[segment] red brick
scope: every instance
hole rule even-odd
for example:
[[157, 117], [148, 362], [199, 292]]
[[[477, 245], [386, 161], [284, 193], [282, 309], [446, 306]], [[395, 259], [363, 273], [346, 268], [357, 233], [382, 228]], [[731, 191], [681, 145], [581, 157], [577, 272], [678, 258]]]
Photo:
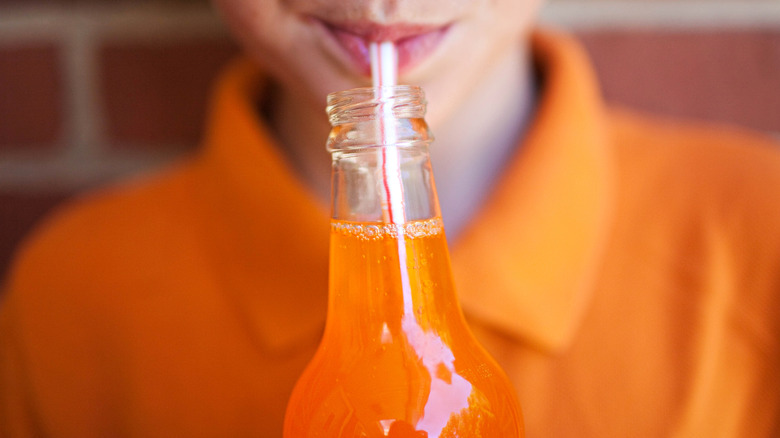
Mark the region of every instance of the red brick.
[[42, 149], [50, 146], [61, 138], [63, 123], [63, 86], [62, 69], [59, 50], [54, 44], [43, 44], [0, 48], [0, 150], [28, 148]]
[[608, 100], [675, 116], [683, 116], [734, 123], [761, 130], [780, 132], [780, 30], [765, 30], [631, 31], [591, 31], [580, 35], [589, 50], [603, 85], [604, 93]]
[[2, 285], [15, 252], [19, 244], [41, 219], [54, 207], [69, 197], [70, 193], [61, 192], [53, 193], [36, 193], [32, 194], [9, 192], [0, 192], [0, 285]]
[[217, 72], [237, 51], [234, 45], [225, 39], [208, 39], [150, 43], [113, 43], [104, 45], [100, 50], [100, 66], [109, 140], [116, 145], [139, 144], [154, 146], [164, 145], [195, 144], [200, 137], [205, 116], [207, 99]]

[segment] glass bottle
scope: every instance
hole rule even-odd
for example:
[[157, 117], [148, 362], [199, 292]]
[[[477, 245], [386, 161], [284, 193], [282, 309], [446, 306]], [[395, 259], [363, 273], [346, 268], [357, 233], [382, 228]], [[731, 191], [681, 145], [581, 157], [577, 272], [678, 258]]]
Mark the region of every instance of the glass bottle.
[[[328, 112], [332, 126], [327, 148], [332, 154], [332, 209], [328, 313], [325, 331], [318, 350], [296, 385], [286, 410], [284, 438], [321, 437], [523, 437], [523, 422], [516, 396], [507, 376], [477, 342], [467, 327], [456, 296], [428, 151], [432, 138], [424, 121], [425, 101], [420, 87], [396, 86], [383, 88], [381, 94], [373, 87], [332, 93], [328, 99]], [[398, 221], [398, 205], [389, 201], [388, 182], [400, 182], [403, 219]], [[394, 132], [393, 145], [385, 145], [387, 128]], [[389, 153], [397, 165], [388, 167]], [[390, 120], [381, 115], [392, 113]]]

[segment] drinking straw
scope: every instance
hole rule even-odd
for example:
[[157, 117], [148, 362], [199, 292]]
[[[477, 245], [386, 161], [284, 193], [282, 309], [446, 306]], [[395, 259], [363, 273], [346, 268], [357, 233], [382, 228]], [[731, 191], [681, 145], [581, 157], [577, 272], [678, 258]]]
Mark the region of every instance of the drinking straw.
[[406, 218], [403, 197], [403, 189], [401, 181], [399, 157], [395, 146], [397, 138], [393, 110], [393, 99], [388, 96], [393, 94], [388, 88], [397, 84], [397, 73], [398, 65], [396, 48], [393, 42], [386, 41], [382, 42], [370, 42], [369, 47], [369, 53], [373, 85], [376, 89], [377, 99], [380, 103], [380, 116], [378, 120], [378, 126], [383, 145], [380, 149], [383, 178], [383, 187], [385, 194], [383, 201], [383, 214], [386, 222], [398, 224], [403, 224]]
[[370, 42], [369, 51], [373, 84], [376, 90], [376, 96], [380, 104], [380, 115], [378, 122], [382, 144], [380, 148], [380, 158], [382, 166], [383, 186], [384, 193], [383, 200], [383, 218], [386, 222], [397, 225], [398, 237], [397, 243], [400, 278], [404, 304], [404, 319], [406, 325], [415, 320], [412, 293], [407, 265], [406, 245], [403, 225], [406, 219], [399, 158], [396, 146], [397, 139], [396, 126], [393, 113], [393, 99], [387, 96], [392, 93], [388, 87], [396, 85], [398, 64], [396, 46], [391, 42]]

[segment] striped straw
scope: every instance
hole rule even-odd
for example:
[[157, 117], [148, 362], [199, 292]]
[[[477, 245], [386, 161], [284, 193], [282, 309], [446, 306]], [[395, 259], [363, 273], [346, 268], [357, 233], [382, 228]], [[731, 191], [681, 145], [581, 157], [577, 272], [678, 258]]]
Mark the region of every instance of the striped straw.
[[384, 146], [380, 149], [383, 177], [383, 184], [385, 195], [383, 201], [383, 213], [385, 221], [390, 223], [403, 224], [406, 218], [405, 212], [398, 154], [394, 147], [397, 138], [392, 106], [392, 102], [385, 102], [388, 91], [385, 87], [395, 86], [397, 82], [397, 53], [395, 45], [389, 41], [382, 42], [371, 42], [369, 46], [369, 52], [373, 84], [376, 89], [377, 99], [380, 103], [379, 129]]

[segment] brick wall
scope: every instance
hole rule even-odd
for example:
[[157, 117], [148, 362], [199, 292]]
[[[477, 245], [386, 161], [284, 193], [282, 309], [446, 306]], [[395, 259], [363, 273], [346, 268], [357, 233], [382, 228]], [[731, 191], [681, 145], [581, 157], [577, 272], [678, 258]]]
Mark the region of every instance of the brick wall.
[[[75, 193], [126, 175], [146, 171], [196, 147], [200, 135], [209, 85], [221, 65], [238, 51], [205, 0], [0, 0], [0, 279], [7, 268], [14, 246], [45, 213]], [[657, 112], [736, 123], [771, 133], [780, 133], [780, 3], [776, 0], [557, 0], [552, 0], [543, 12], [543, 22], [577, 32], [591, 53], [608, 99]]]

